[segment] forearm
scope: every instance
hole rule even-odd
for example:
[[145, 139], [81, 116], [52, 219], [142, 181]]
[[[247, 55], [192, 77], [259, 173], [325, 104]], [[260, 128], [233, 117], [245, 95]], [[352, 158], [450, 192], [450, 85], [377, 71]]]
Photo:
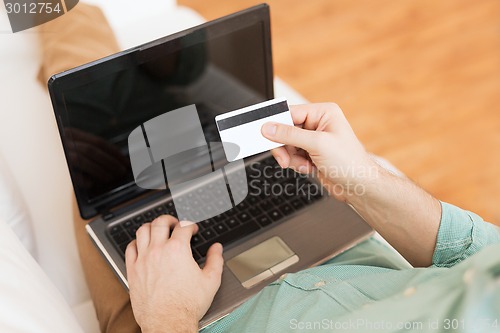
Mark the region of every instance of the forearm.
[[354, 194], [347, 196], [347, 200], [364, 219], [369, 224], [414, 266], [427, 266], [431, 265], [441, 218], [441, 206], [439, 201], [409, 180], [393, 175], [381, 167], [376, 165], [378, 172], [362, 179], [360, 183], [363, 187], [363, 194]]
[[172, 307], [162, 310], [161, 315], [154, 311], [148, 311], [147, 313], [143, 313], [143, 316], [148, 318], [136, 318], [141, 320], [137, 320], [142, 323], [141, 328], [141, 333], [193, 333], [198, 332], [198, 320], [196, 315], [193, 311], [192, 306], [183, 306], [176, 308]]
[[198, 332], [198, 327], [197, 323], [194, 324], [191, 322], [188, 323], [179, 321], [180, 322], [168, 322], [162, 323], [162, 326], [160, 328], [142, 329], [142, 333], [194, 333]]

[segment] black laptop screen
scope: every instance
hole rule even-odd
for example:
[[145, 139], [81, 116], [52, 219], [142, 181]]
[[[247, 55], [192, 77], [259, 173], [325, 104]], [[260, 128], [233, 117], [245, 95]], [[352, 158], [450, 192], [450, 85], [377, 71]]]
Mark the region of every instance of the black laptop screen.
[[135, 184], [128, 153], [128, 139], [130, 132], [150, 119], [172, 110], [195, 104], [207, 142], [220, 141], [213, 118], [219, 114], [265, 100], [273, 97], [269, 21], [268, 7], [261, 7], [215, 21], [183, 33], [174, 38], [167, 38], [122, 53], [55, 77], [49, 85], [67, 160], [82, 216], [88, 218], [146, 192]]

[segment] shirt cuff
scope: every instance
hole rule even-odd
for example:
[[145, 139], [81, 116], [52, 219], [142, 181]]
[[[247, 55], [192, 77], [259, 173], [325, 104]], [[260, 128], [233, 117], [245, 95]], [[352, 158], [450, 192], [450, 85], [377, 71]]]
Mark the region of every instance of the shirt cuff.
[[483, 221], [483, 219], [474, 213], [461, 209], [453, 205], [441, 201], [442, 212], [440, 225], [435, 249], [432, 260], [434, 266], [445, 267], [451, 267], [476, 253], [488, 245], [493, 244], [500, 244], [500, 235], [498, 227]]

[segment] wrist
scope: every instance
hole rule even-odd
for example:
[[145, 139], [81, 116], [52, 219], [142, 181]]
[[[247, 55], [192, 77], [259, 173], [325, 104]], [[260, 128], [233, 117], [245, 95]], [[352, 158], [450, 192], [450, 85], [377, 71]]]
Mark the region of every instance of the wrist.
[[177, 322], [175, 323], [166, 323], [161, 327], [141, 328], [141, 333], [193, 333], [198, 332], [198, 323]]
[[380, 191], [382, 184], [387, 181], [388, 172], [372, 159], [371, 157], [367, 156], [366, 160], [361, 163], [357, 164], [356, 169], [353, 173], [352, 177], [348, 178], [345, 187], [345, 193], [344, 198], [347, 203], [355, 206], [358, 202], [363, 202]]
[[[198, 320], [193, 316], [186, 313], [178, 313], [175, 315], [171, 315], [165, 314], [164, 316], [160, 316], [156, 318], [150, 318], [153, 319], [146, 324], [141, 325], [141, 329], [142, 333], [191, 333], [198, 332]], [[171, 314], [177, 311], [171, 310], [170, 311]]]

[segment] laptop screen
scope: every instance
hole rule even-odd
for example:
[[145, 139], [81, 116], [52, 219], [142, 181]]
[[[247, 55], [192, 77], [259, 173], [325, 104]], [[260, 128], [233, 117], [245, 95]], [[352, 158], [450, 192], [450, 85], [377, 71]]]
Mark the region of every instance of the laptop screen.
[[51, 80], [49, 87], [72, 180], [81, 214], [86, 219], [147, 192], [135, 184], [129, 157], [128, 138], [130, 133], [145, 122], [164, 113], [195, 104], [207, 143], [220, 141], [214, 120], [216, 115], [269, 99], [273, 97], [273, 83], [268, 6], [261, 5], [118, 54], [55, 76]]

